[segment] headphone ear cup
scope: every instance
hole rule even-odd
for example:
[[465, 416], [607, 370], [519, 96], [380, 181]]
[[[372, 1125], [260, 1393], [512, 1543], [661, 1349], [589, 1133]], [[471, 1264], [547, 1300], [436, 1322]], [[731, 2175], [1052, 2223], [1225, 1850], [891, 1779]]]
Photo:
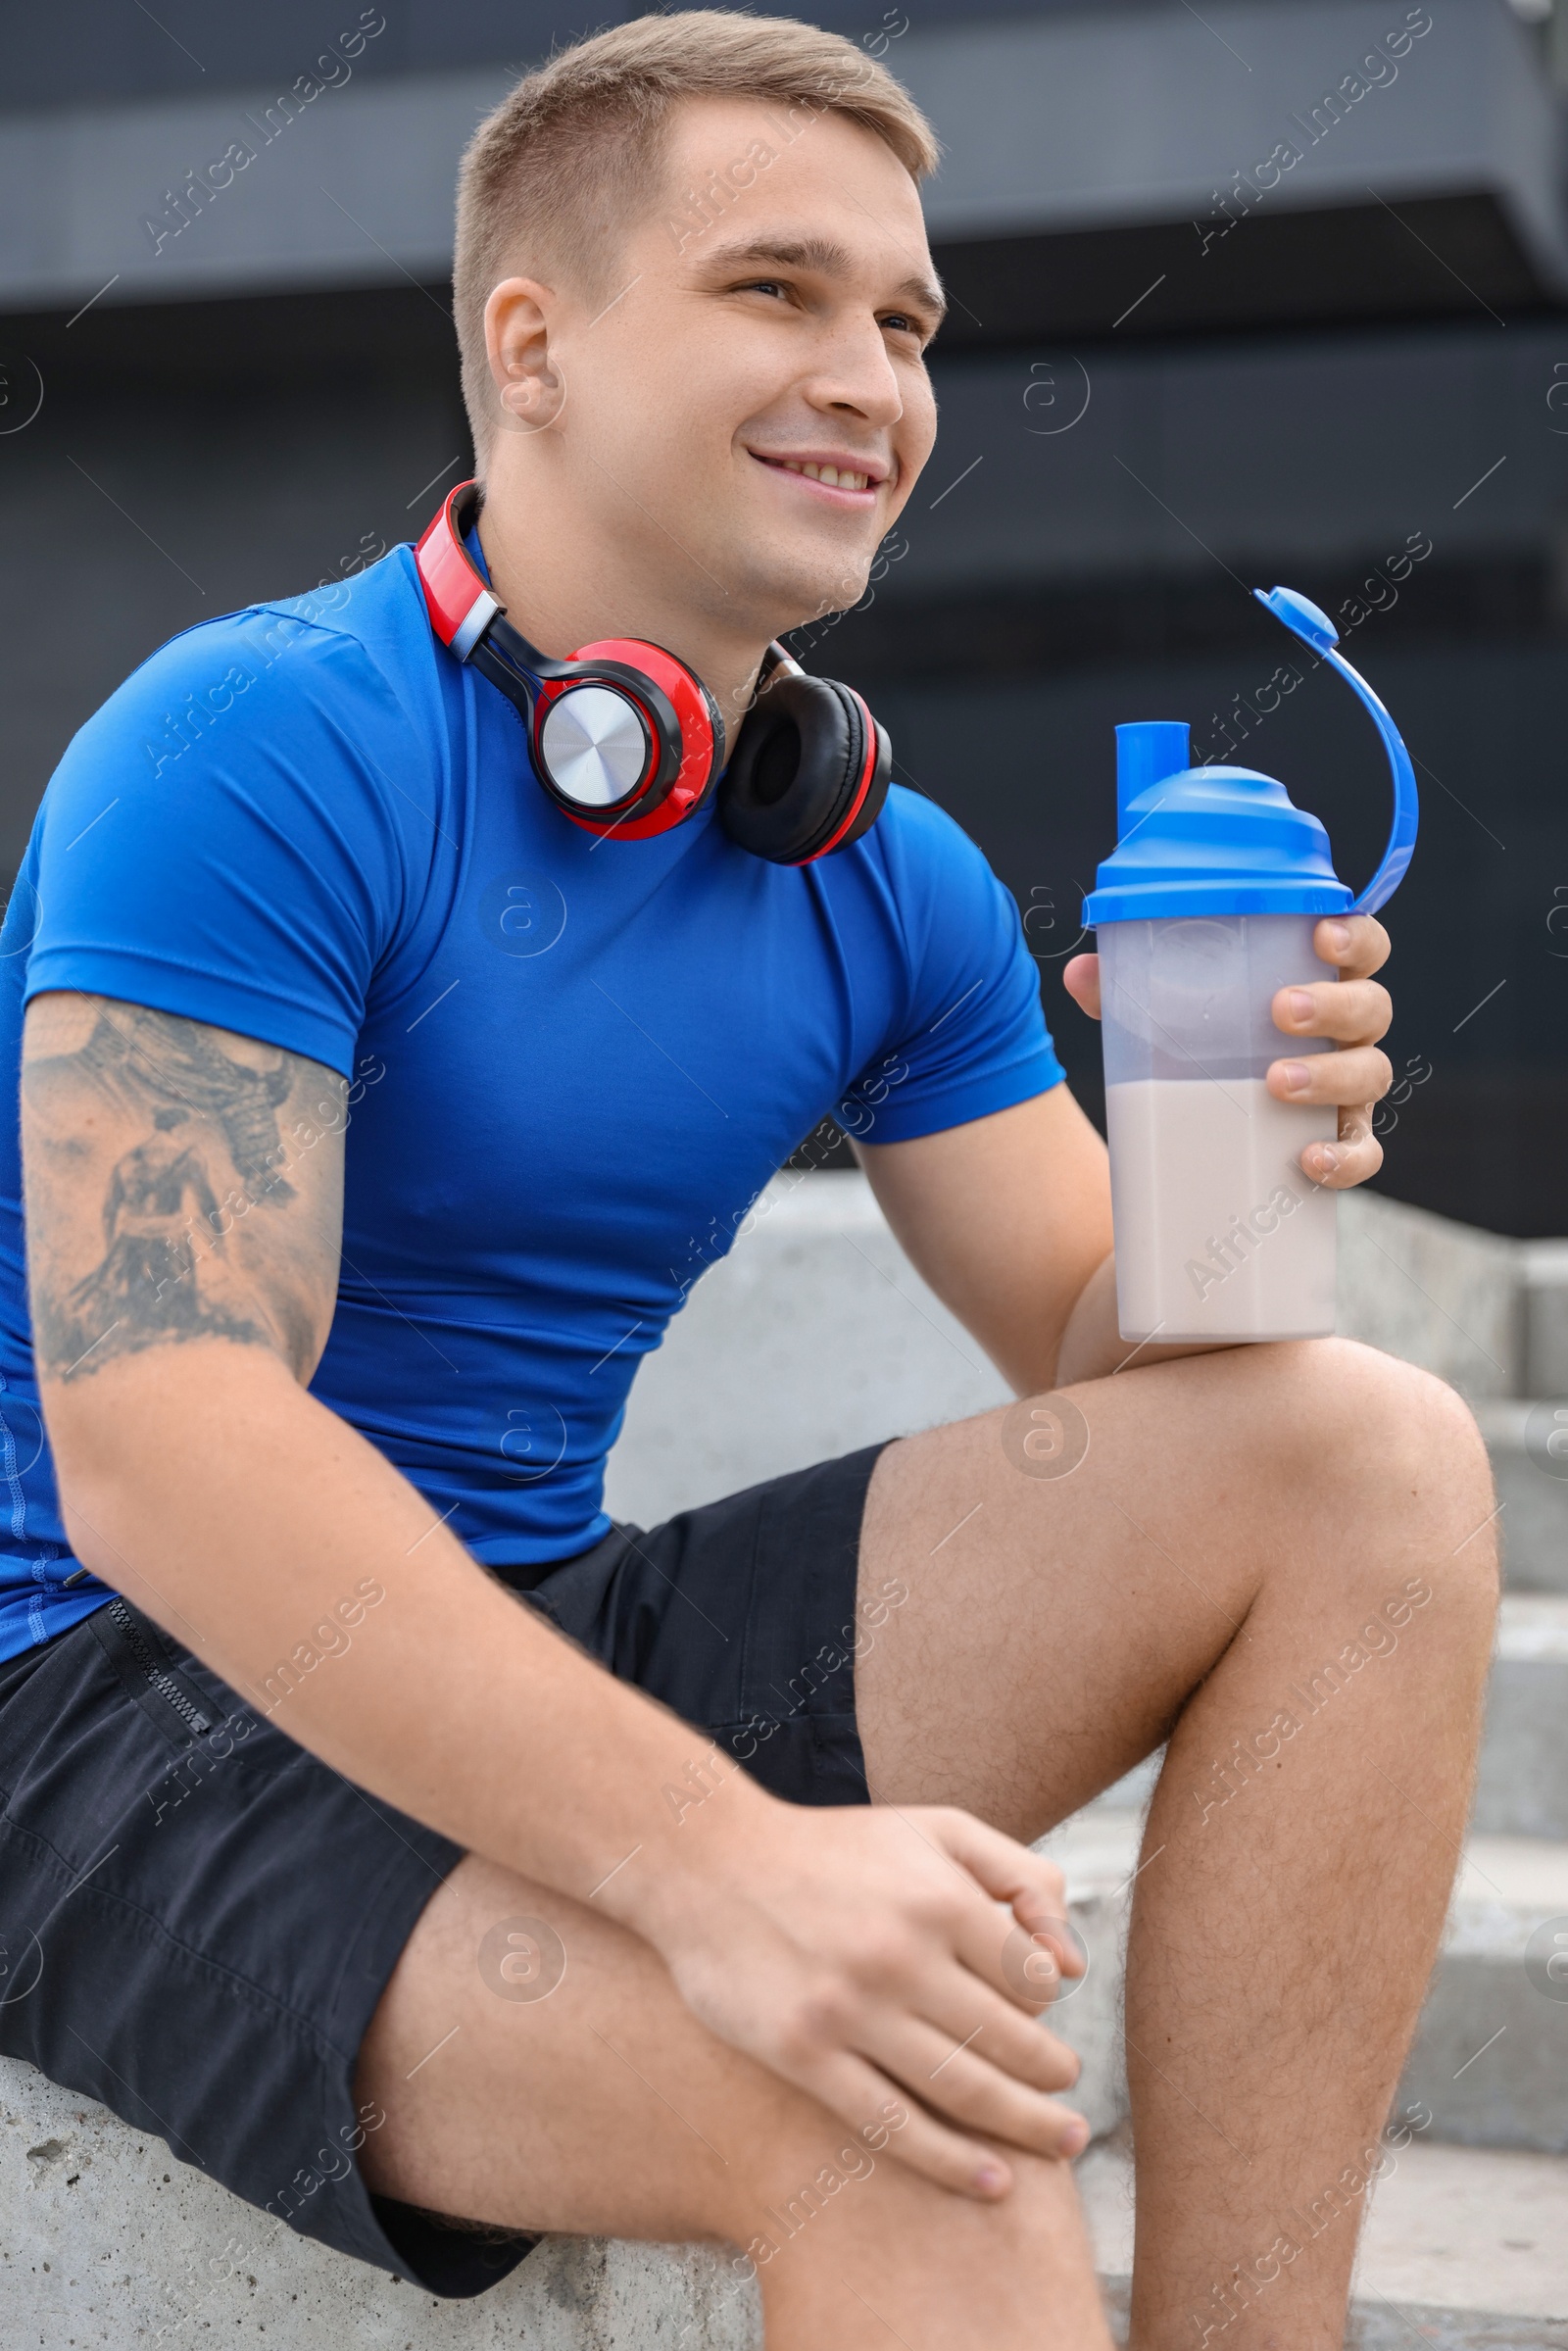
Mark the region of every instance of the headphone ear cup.
[[890, 757], [887, 738], [858, 695], [836, 681], [796, 671], [775, 676], [745, 720], [719, 790], [718, 813], [727, 833], [739, 846], [771, 862], [801, 865], [860, 836], [876, 818], [886, 795]]
[[891, 779], [892, 759], [890, 738], [885, 728], [867, 711], [873, 732], [874, 750], [870, 775], [859, 808], [848, 827], [832, 840], [826, 854], [835, 854], [852, 846], [870, 830], [879, 816], [885, 804]]

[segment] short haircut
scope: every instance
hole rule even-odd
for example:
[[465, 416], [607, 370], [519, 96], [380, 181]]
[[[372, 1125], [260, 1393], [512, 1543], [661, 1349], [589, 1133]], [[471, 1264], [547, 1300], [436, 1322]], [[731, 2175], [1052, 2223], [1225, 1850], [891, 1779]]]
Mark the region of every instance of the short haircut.
[[523, 77], [476, 130], [464, 155], [459, 177], [454, 290], [464, 394], [481, 471], [493, 428], [494, 391], [485, 349], [484, 309], [494, 286], [513, 273], [566, 280], [589, 297], [607, 296], [626, 229], [649, 215], [663, 191], [669, 111], [681, 99], [711, 96], [755, 98], [784, 112], [790, 137], [825, 111], [840, 114], [881, 137], [916, 182], [935, 169], [941, 151], [927, 120], [899, 82], [860, 46], [803, 22], [724, 11], [691, 10], [644, 16], [566, 48]]

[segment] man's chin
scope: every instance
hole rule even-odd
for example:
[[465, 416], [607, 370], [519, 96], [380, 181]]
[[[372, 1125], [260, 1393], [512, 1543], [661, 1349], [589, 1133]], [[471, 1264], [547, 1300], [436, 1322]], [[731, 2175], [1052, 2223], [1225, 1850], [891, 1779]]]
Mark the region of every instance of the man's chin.
[[771, 633], [775, 638], [853, 608], [865, 594], [869, 565], [851, 571], [842, 568], [827, 575], [815, 569], [804, 580], [798, 572], [787, 579], [775, 578], [760, 600], [774, 617]]

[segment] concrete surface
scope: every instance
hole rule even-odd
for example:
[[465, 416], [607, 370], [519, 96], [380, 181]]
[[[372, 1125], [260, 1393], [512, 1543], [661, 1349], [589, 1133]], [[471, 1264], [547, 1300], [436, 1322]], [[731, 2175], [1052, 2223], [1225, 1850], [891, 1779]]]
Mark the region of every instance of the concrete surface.
[[946, 1423], [1011, 1400], [1011, 1391], [973, 1340], [908, 1264], [860, 1175], [785, 1173], [765, 1189], [727, 1258], [702, 1275], [658, 1350], [642, 1364], [609, 1471], [606, 1505], [613, 1515], [651, 1526], [669, 1514], [793, 1468], [891, 1436]]
[[1475, 1837], [1469, 1840], [1440, 1957], [1401, 2087], [1401, 2097], [1428, 2103], [1434, 2111], [1433, 2136], [1478, 2146], [1568, 2151], [1568, 1998], [1543, 1991], [1542, 1941], [1557, 1930], [1568, 1935], [1568, 1845], [1526, 1838]]
[[106, 2346], [111, 2351], [188, 2351], [217, 2340], [275, 2351], [495, 2351], [524, 2343], [538, 2351], [754, 2351], [760, 2339], [750, 2291], [730, 2293], [714, 2257], [694, 2248], [655, 2248], [593, 2240], [551, 2239], [488, 2294], [470, 2302], [445, 2303], [292, 2232], [171, 2157], [161, 2141], [126, 2129], [101, 2107], [64, 2095], [29, 2068], [0, 2059], [0, 2340], [8, 2351], [70, 2351], [71, 2346]]
[[[1356, 2270], [1355, 2293], [1364, 2304], [1422, 2305], [1499, 2318], [1542, 2319], [1568, 2328], [1568, 2157], [1459, 2150], [1417, 2137], [1386, 2158], [1390, 2168], [1373, 2192]], [[1126, 2134], [1092, 2149], [1077, 2167], [1098, 2268], [1103, 2276], [1125, 2276], [1131, 2269], [1134, 2209], [1131, 2151]]]
[[1502, 1601], [1473, 1817], [1473, 1827], [1483, 1833], [1555, 1839], [1568, 1839], [1568, 1596], [1507, 1593]]
[[[335, 2351], [491, 2351], [520, 2342], [555, 2351], [760, 2351], [751, 2289], [731, 2289], [713, 2256], [690, 2249], [550, 2240], [514, 2277], [474, 2303], [447, 2305], [303, 2240], [230, 2198], [148, 2138], [54, 2089], [26, 2068], [0, 2063], [0, 2204], [7, 2216], [0, 2261], [0, 2309], [7, 2347], [195, 2346], [204, 2334], [287, 2351], [325, 2342]], [[1396, 2154], [1373, 2200], [1357, 2278], [1356, 2351], [1414, 2338], [1452, 2351], [1568, 2351], [1568, 2158], [1455, 2150], [1417, 2138]], [[1125, 2135], [1094, 2147], [1078, 2169], [1098, 2263], [1122, 2303], [1133, 2231], [1130, 2162]]]
[[1524, 1244], [1525, 1365], [1522, 1392], [1531, 1396], [1568, 1398], [1568, 1241], [1550, 1240]]
[[[1358, 2298], [1352, 2303], [1344, 2351], [1408, 2351], [1412, 2341], [1427, 2351], [1568, 2351], [1568, 2327], [1509, 2315], [1482, 2313], [1424, 2304], [1397, 2304]], [[1113, 2340], [1124, 2345], [1127, 2338], [1128, 2278], [1102, 2279], [1110, 2316]], [[1210, 2340], [1217, 2350], [1225, 2338], [1216, 2333]]]
[[[1502, 1596], [1471, 1827], [1476, 1832], [1495, 1837], [1568, 1840], [1568, 1595], [1508, 1592]], [[1161, 1759], [1161, 1749], [1095, 1800], [1088, 1813], [1143, 1809], [1151, 1796]]]
[[[1542, 1940], [1558, 1922], [1568, 1937], [1568, 1844], [1524, 1837], [1475, 1836], [1468, 1839], [1443, 1944], [1397, 2101], [1431, 2111], [1431, 2139], [1552, 2154], [1568, 2152], [1568, 1981], [1561, 1998], [1542, 1990]], [[1062, 1867], [1076, 1906], [1101, 1898], [1092, 1929], [1101, 1975], [1120, 1965], [1119, 1947], [1110, 1941], [1125, 1913], [1125, 1887], [1140, 1862], [1141, 1815], [1094, 1806], [1064, 1824], [1041, 1844]], [[1102, 2030], [1079, 2042], [1097, 2129], [1103, 2131], [1106, 2116], [1126, 2113], [1125, 2076]], [[1107, 1997], [1102, 1987], [1094, 2015], [1103, 2017]], [[1063, 2037], [1072, 2037], [1068, 2009], [1063, 2011]], [[1141, 1866], [1158, 1868], [1157, 1851]]]
[[1487, 1441], [1502, 1512], [1499, 1524], [1506, 1580], [1511, 1589], [1568, 1594], [1568, 1456], [1560, 1459], [1564, 1441], [1558, 1437], [1558, 1454], [1547, 1451], [1559, 1430], [1568, 1430], [1563, 1404], [1545, 1392], [1546, 1400], [1504, 1398], [1473, 1400], [1478, 1422]]
[[1358, 1191], [1339, 1199], [1339, 1331], [1424, 1366], [1454, 1385], [1470, 1401], [1518, 1393], [1526, 1369], [1520, 1295], [1522, 1245], [1371, 1194]]

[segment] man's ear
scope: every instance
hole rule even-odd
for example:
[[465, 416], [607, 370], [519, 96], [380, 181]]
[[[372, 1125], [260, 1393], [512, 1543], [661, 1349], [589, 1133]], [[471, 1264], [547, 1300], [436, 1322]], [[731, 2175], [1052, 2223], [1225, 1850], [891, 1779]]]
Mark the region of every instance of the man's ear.
[[565, 401], [565, 385], [552, 343], [552, 321], [558, 305], [553, 290], [532, 279], [513, 276], [496, 286], [487, 300], [484, 318], [487, 354], [499, 411], [498, 423], [503, 430], [538, 432], [555, 422]]

